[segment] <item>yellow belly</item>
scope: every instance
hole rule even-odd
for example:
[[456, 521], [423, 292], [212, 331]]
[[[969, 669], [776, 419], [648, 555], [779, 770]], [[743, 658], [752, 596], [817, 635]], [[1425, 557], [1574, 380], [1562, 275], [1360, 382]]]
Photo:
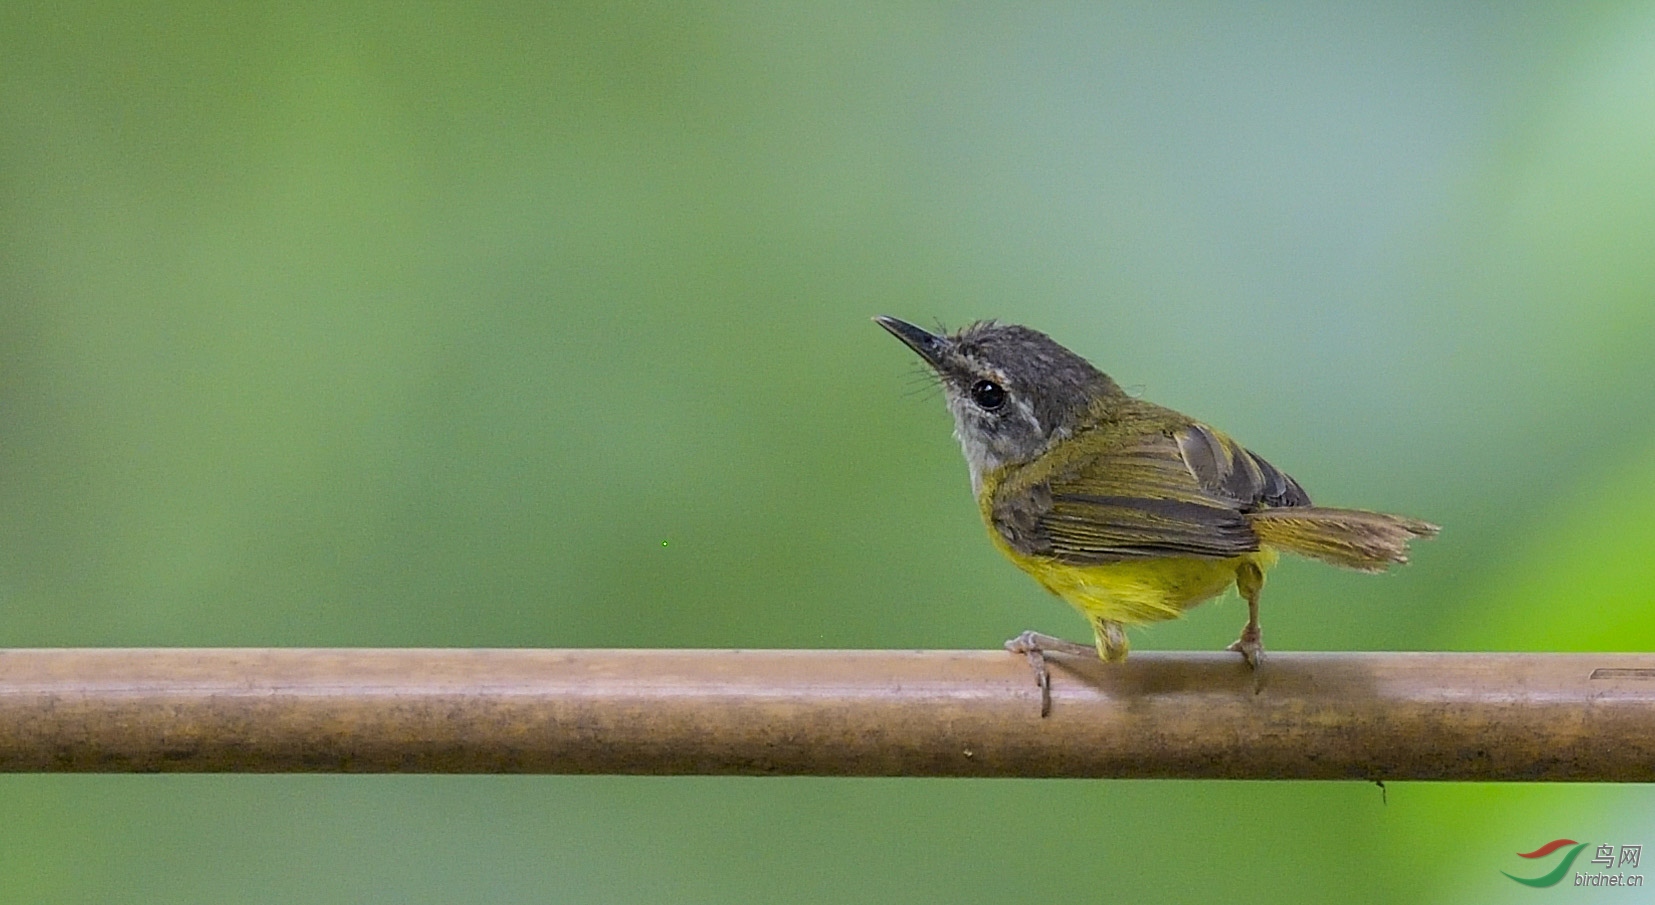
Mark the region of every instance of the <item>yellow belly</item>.
[[1005, 550], [1014, 562], [1052, 592], [1091, 618], [1128, 624], [1141, 624], [1178, 618], [1184, 610], [1221, 594], [1236, 580], [1236, 569], [1244, 562], [1253, 562], [1263, 571], [1274, 565], [1278, 557], [1273, 550], [1266, 549], [1227, 559], [1172, 557], [1090, 566], [1067, 565], [1043, 557], [1027, 557]]

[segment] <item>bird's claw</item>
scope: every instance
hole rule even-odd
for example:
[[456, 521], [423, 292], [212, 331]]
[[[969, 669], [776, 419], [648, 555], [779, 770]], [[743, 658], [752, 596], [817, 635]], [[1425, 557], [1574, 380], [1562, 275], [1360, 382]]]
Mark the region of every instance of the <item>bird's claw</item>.
[[1005, 649], [1010, 652], [1024, 654], [1041, 694], [1040, 716], [1044, 718], [1049, 716], [1051, 708], [1051, 692], [1050, 673], [1045, 656], [1045, 648], [1049, 641], [1039, 633], [1031, 630], [1022, 633], [1016, 637], [1005, 642]]
[[1248, 625], [1243, 631], [1240, 637], [1229, 645], [1226, 650], [1240, 653], [1249, 669], [1253, 673], [1255, 694], [1260, 693], [1262, 689], [1262, 675], [1260, 668], [1264, 659], [1264, 650], [1261, 638], [1261, 632], [1256, 625]]
[[1246, 664], [1250, 669], [1257, 670], [1262, 662], [1264, 651], [1262, 645], [1257, 639], [1249, 640], [1243, 638], [1231, 643], [1225, 650], [1241, 653]]

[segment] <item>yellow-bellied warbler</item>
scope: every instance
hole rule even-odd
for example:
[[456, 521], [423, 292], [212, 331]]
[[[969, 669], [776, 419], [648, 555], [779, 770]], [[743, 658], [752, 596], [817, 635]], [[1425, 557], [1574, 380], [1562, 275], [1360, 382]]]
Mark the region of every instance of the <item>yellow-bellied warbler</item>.
[[[1265, 574], [1282, 550], [1353, 569], [1375, 572], [1406, 561], [1409, 540], [1435, 535], [1438, 526], [1415, 519], [1368, 511], [1314, 506], [1298, 482], [1221, 432], [1176, 411], [1130, 396], [1106, 375], [1038, 330], [985, 320], [941, 336], [889, 316], [874, 320], [912, 349], [934, 373], [944, 390], [980, 510], [993, 542], [1012, 562], [1080, 611], [1094, 629], [1096, 653], [1106, 662], [1123, 659], [1129, 647], [1123, 626], [1169, 620], [1235, 585], [1248, 605], [1250, 618], [1232, 646], [1256, 670], [1263, 652], [1258, 606]], [[1042, 715], [1050, 709], [1049, 682], [1043, 651], [1091, 654], [1091, 648], [1030, 630], [1006, 643], [1009, 650], [1027, 655], [1042, 690]]]

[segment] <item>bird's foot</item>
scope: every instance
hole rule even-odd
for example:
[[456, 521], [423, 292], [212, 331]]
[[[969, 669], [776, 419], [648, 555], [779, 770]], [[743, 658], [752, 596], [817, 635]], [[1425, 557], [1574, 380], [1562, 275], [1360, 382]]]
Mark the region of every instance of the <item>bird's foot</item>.
[[1260, 668], [1264, 658], [1264, 649], [1262, 643], [1262, 632], [1257, 624], [1250, 624], [1243, 629], [1239, 638], [1228, 646], [1226, 650], [1240, 653], [1249, 669], [1254, 673], [1255, 694], [1262, 690]]
[[1263, 658], [1262, 633], [1261, 627], [1255, 622], [1249, 622], [1243, 629], [1237, 640], [1229, 645], [1225, 650], [1241, 653], [1249, 668], [1257, 670]]
[[1009, 652], [1025, 655], [1041, 693], [1040, 717], [1049, 716], [1051, 706], [1050, 677], [1045, 657], [1047, 652], [1081, 655], [1090, 655], [1094, 653], [1091, 647], [1033, 631], [1026, 631], [1004, 643]]

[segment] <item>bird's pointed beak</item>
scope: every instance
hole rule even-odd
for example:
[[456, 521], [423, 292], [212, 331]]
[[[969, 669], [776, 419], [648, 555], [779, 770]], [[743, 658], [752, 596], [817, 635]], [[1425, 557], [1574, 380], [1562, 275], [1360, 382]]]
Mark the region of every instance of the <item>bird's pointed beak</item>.
[[887, 316], [875, 316], [873, 320], [913, 350], [929, 365], [934, 369], [940, 369], [942, 365], [942, 356], [949, 344], [946, 339], [899, 319]]

